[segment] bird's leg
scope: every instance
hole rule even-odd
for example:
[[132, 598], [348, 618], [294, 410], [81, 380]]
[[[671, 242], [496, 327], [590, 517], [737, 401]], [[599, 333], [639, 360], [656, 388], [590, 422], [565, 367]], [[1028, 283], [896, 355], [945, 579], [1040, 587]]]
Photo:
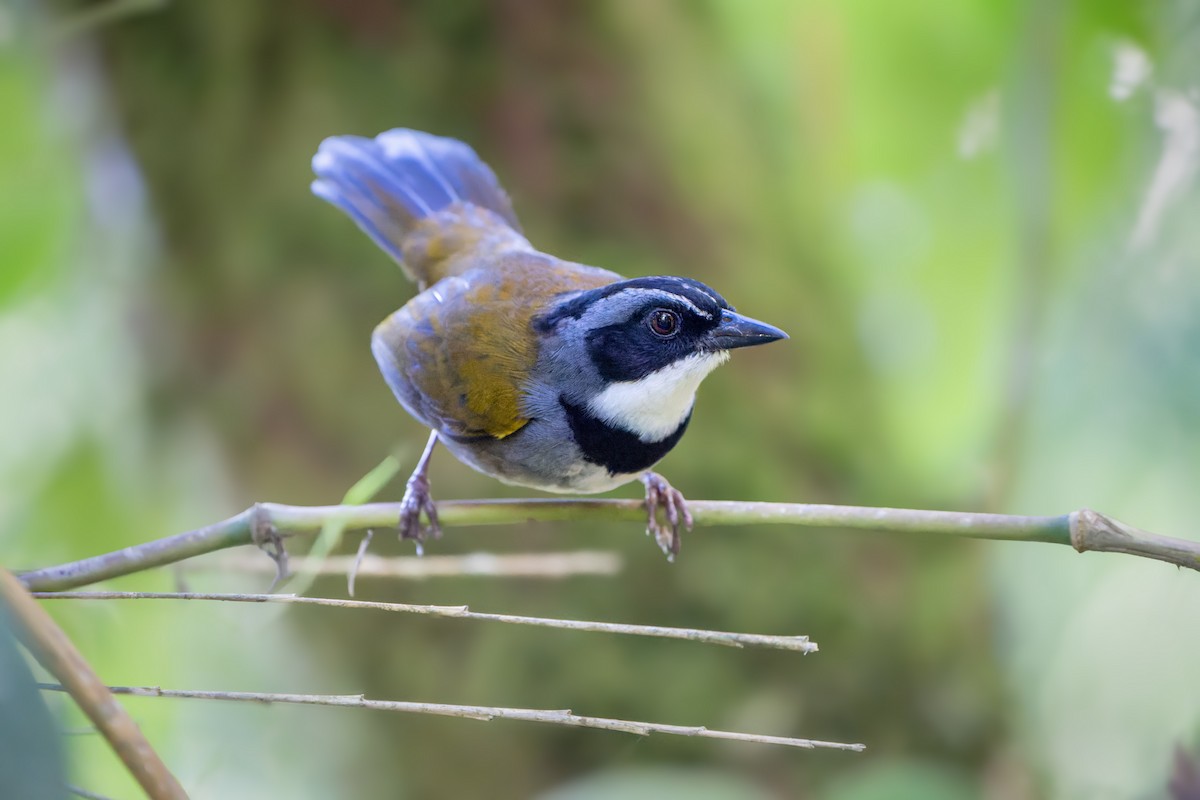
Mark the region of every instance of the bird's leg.
[[[652, 534], [670, 562], [679, 554], [681, 540], [681, 529], [686, 528], [689, 532], [693, 526], [693, 519], [682, 494], [671, 486], [664, 478], [656, 473], [648, 471], [640, 479], [646, 488], [647, 534]], [[660, 523], [658, 516], [658, 510], [660, 506], [665, 510], [667, 524]]]
[[[438, 538], [441, 534], [436, 507], [431, 497], [429, 483], [427, 475], [430, 458], [438, 439], [438, 431], [432, 431], [430, 437], [414, 471], [406, 483], [406, 490], [401, 503], [401, 511], [399, 521], [399, 532], [401, 539], [411, 539], [415, 541], [417, 554], [423, 555], [423, 542], [428, 538]], [[429, 523], [422, 528], [420, 520], [423, 511]]]

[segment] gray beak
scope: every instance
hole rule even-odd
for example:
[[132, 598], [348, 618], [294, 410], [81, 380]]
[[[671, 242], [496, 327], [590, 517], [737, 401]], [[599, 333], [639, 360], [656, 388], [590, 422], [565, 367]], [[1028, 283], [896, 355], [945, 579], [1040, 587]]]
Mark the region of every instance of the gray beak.
[[773, 341], [789, 338], [785, 332], [773, 326], [741, 315], [730, 310], [723, 310], [719, 325], [709, 333], [709, 346], [714, 350], [726, 350], [769, 343]]

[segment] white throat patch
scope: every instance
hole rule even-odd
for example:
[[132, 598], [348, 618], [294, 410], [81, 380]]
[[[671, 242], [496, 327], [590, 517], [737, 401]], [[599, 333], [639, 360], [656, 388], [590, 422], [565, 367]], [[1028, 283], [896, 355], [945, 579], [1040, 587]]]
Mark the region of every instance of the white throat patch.
[[589, 402], [588, 408], [595, 417], [613, 426], [637, 435], [641, 441], [648, 443], [660, 441], [674, 432], [691, 411], [699, 384], [710, 372], [729, 358], [728, 350], [712, 353], [700, 353], [692, 355], [637, 380], [613, 383]]

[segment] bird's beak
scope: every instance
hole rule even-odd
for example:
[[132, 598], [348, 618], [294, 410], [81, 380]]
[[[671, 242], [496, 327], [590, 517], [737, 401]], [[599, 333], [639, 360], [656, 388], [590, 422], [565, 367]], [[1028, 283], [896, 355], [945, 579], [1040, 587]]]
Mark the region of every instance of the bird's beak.
[[723, 310], [720, 322], [717, 327], [710, 331], [708, 338], [709, 347], [713, 350], [726, 350], [769, 343], [773, 341], [789, 338], [785, 332], [773, 326], [741, 315], [730, 310]]

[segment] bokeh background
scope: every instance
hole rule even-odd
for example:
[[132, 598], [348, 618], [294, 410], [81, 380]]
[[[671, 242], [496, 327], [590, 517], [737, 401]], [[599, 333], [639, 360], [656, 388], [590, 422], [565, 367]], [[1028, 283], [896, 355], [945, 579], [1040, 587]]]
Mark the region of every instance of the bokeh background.
[[[309, 159], [323, 136], [408, 126], [466, 139], [497, 169], [533, 242], [550, 252], [634, 275], [684, 273], [714, 285], [743, 311], [789, 330], [790, 342], [739, 354], [705, 383], [690, 432], [660, 468], [688, 496], [1048, 513], [1090, 506], [1163, 534], [1197, 537], [1200, 525], [1200, 3], [1041, 0], [893, 3], [847, 0], [584, 3], [192, 0], [49, 3], [6, 0], [0, 21], [0, 559], [14, 568], [67, 561], [213, 522], [260, 500], [329, 504], [392, 451], [414, 462], [426, 434], [395, 405], [368, 352], [371, 327], [412, 294], [397, 268], [341, 215], [309, 194]], [[435, 553], [615, 549], [626, 563], [621, 575], [552, 581], [481, 578], [362, 582], [359, 596], [525, 614], [812, 635], [823, 649], [812, 657], [354, 612], [151, 603], [50, 605], [104, 678], [115, 684], [371, 695], [380, 698], [518, 706], [868, 743], [863, 755], [343, 710], [129, 700], [126, 704], [196, 798], [404, 798], [1162, 798], [1176, 757], [1200, 746], [1200, 577], [1156, 563], [1036, 545], [943, 542], [779, 528], [696, 531], [670, 566], [633, 525], [451, 529]], [[67, 737], [72, 782], [115, 798], [138, 794], [98, 735]], [[440, 454], [431, 477], [442, 499], [516, 494]], [[265, 578], [195, 576], [192, 588], [262, 590]], [[172, 589], [178, 576], [165, 572], [112, 582], [124, 588]], [[83, 725], [66, 701], [48, 699], [66, 731]], [[389, 536], [376, 536], [376, 553], [409, 553]], [[311, 591], [343, 597], [344, 581], [329, 578]]]

